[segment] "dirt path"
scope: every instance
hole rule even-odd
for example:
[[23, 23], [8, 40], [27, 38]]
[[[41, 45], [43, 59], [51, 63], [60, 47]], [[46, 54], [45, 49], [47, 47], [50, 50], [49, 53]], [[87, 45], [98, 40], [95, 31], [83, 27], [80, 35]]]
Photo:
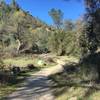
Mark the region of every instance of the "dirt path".
[[36, 76], [28, 78], [26, 82], [24, 83], [22, 87], [18, 88], [18, 90], [12, 94], [8, 96], [7, 100], [55, 100], [52, 93], [53, 90], [49, 88], [54, 84], [54, 83], [46, 77], [41, 75], [37, 76]]
[[32, 75], [31, 77], [27, 78], [27, 79], [22, 86], [17, 89], [17, 91], [11, 94], [7, 97], [7, 100], [55, 100], [55, 99], [52, 93], [53, 92], [53, 88], [50, 88], [55, 85], [55, 83], [49, 79], [48, 78], [49, 75], [57, 73], [63, 70], [62, 64], [59, 64], [53, 67], [43, 69], [40, 71]]
[[65, 65], [65, 62], [58, 60], [58, 65], [57, 65], [53, 67], [43, 69], [40, 71], [36, 73], [31, 75], [31, 77], [27, 78], [27, 79], [23, 85], [22, 83], [22, 86], [18, 88], [19, 89], [15, 92], [11, 94], [7, 97], [7, 100], [55, 100], [55, 98], [52, 93], [53, 93], [54, 89], [50, 87], [52, 87], [52, 86], [56, 85], [52, 80], [48, 79], [48, 77], [49, 75], [57, 73], [63, 71], [63, 65]]

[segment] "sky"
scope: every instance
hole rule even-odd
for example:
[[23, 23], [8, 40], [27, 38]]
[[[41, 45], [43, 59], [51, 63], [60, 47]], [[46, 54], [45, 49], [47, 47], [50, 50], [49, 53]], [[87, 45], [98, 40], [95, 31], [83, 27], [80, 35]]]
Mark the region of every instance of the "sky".
[[[84, 11], [85, 11], [84, 6], [83, 0], [79, 2], [74, 1], [76, 0], [71, 0], [70, 2], [70, 0], [67, 2], [64, 0], [16, 0], [20, 7], [26, 11], [29, 11], [31, 15], [32, 15], [39, 18], [49, 24], [53, 24], [53, 22], [51, 18], [48, 14], [48, 10], [49, 11], [53, 8], [60, 9], [64, 14], [64, 19], [68, 19], [75, 20], [79, 18], [79, 17], [83, 15]], [[9, 3], [12, 1], [10, 0], [6, 0], [7, 3]]]

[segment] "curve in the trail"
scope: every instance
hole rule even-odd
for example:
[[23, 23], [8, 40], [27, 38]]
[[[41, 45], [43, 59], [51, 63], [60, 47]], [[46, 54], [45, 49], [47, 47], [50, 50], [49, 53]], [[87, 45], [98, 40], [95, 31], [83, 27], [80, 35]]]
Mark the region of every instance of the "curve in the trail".
[[42, 69], [41, 71], [37, 72], [36, 73], [31, 75], [31, 77], [28, 77], [25, 81], [23, 85], [22, 83], [22, 86], [18, 88], [16, 92], [14, 92], [8, 96], [6, 100], [55, 100], [55, 98], [53, 94], [52, 94], [54, 90], [54, 88], [51, 88], [56, 85], [53, 81], [48, 78], [49, 75], [55, 74], [63, 71], [64, 69], [63, 70], [63, 65], [67, 64], [66, 63], [60, 60], [58, 60], [58, 65], [57, 65], [53, 67]]
[[52, 88], [50, 88], [56, 84], [51, 80], [49, 79], [48, 78], [49, 75], [57, 73], [63, 70], [63, 69], [62, 65], [59, 64], [55, 66], [50, 68], [46, 68], [32, 75], [25, 80], [24, 84], [22, 84], [22, 86], [17, 89], [17, 91], [11, 94], [7, 97], [7, 100], [55, 100], [54, 95], [53, 97], [53, 93], [52, 95], [54, 89]]

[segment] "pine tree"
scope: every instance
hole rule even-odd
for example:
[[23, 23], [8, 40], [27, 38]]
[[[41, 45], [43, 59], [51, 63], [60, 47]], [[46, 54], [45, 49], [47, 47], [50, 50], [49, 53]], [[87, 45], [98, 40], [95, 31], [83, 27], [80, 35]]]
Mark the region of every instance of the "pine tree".
[[63, 22], [63, 12], [59, 9], [53, 9], [55, 8], [51, 9], [49, 12], [49, 16], [50, 15], [55, 25], [58, 29], [62, 27], [61, 26]]
[[17, 4], [16, 0], [12, 0], [11, 5], [12, 10], [14, 13], [15, 10], [19, 10], [20, 9], [18, 4]]

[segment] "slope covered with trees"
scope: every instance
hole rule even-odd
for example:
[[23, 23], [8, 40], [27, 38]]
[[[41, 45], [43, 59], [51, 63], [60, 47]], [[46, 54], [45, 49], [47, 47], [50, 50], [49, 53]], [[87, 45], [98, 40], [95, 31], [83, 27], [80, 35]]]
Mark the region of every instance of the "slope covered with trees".
[[48, 25], [39, 19], [34, 17], [27, 12], [21, 9], [17, 3], [16, 4], [15, 0], [12, 0], [12, 3], [8, 5], [3, 0], [0, 4], [0, 36], [3, 38], [0, 38], [0, 45], [1, 51], [6, 52], [13, 54], [23, 53], [28, 52], [34, 53], [35, 52], [39, 53], [48, 52], [57, 53], [57, 55], [64, 55], [66, 54], [77, 55], [80, 53], [80, 49], [77, 44], [79, 42], [74, 40], [78, 40], [77, 33], [75, 27], [74, 27], [75, 25], [76, 24], [69, 20], [64, 21], [63, 18], [64, 15], [62, 11], [58, 9], [51, 9], [48, 14], [50, 15], [54, 22], [54, 26], [52, 26]]
[[[14, 51], [19, 51], [20, 48], [21, 50], [26, 48], [30, 48], [32, 44], [33, 45], [34, 45], [34, 41], [35, 31], [39, 29], [37, 28], [41, 28], [48, 27], [44, 22], [39, 19], [34, 17], [27, 12], [23, 11], [18, 5], [15, 1], [16, 0], [13, 0], [11, 4], [10, 5], [6, 4], [3, 0], [0, 4], [0, 37], [3, 37], [1, 38], [0, 39], [0, 46], [3, 51], [5, 52], [7, 47], [7, 51], [12, 51], [10, 50], [13, 49], [12, 52], [13, 52], [15, 48], [16, 50]], [[4, 48], [6, 49], [4, 50], [3, 47]]]

